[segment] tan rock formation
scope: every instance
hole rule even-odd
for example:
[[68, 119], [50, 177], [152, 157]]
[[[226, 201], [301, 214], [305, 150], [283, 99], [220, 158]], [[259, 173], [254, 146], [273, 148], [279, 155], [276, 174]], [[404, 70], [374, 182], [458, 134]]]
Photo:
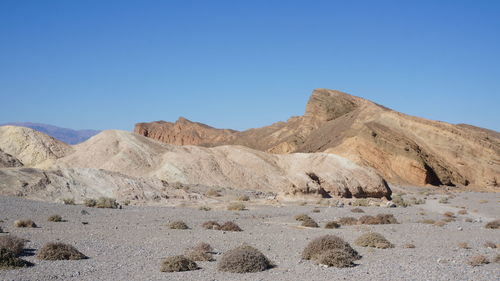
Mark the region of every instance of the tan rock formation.
[[456, 125], [409, 116], [389, 109], [364, 99], [333, 90], [317, 89], [312, 94], [306, 107], [306, 112], [304, 116], [290, 118], [287, 122], [279, 122], [267, 127], [232, 133], [230, 137], [225, 136], [221, 141], [203, 140], [198, 141], [207, 146], [215, 146], [223, 144], [238, 144], [273, 153], [309, 152], [321, 152], [336, 153], [360, 164], [375, 168], [389, 181], [406, 184], [421, 185], [446, 185], [473, 186], [497, 191], [500, 172], [500, 133], [468, 125]]
[[11, 155], [6, 153], [2, 150], [0, 148], [0, 168], [17, 167], [23, 166], [23, 164], [17, 159]]

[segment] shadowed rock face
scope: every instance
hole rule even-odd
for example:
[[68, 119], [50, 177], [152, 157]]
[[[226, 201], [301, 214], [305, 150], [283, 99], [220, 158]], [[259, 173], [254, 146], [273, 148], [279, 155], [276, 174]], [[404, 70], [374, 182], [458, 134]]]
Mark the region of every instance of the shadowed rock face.
[[[421, 185], [448, 185], [471, 186], [495, 190], [499, 190], [500, 160], [500, 133], [464, 124], [456, 125], [409, 116], [389, 109], [364, 99], [333, 90], [317, 89], [312, 94], [308, 102], [304, 116], [292, 117], [286, 122], [279, 122], [266, 127], [239, 132], [226, 130], [222, 133], [212, 127], [210, 137], [205, 138], [192, 127], [188, 134], [200, 136], [193, 142], [188, 142], [183, 144], [211, 146], [226, 144], [238, 144], [273, 153], [314, 152], [325, 152], [338, 154], [362, 165], [373, 167], [389, 181], [406, 184]], [[135, 132], [164, 142], [171, 143], [164, 135], [173, 135], [171, 127], [159, 124], [144, 135], [142, 128], [149, 125], [141, 123], [136, 126]], [[177, 130], [175, 134], [183, 136], [184, 132]]]

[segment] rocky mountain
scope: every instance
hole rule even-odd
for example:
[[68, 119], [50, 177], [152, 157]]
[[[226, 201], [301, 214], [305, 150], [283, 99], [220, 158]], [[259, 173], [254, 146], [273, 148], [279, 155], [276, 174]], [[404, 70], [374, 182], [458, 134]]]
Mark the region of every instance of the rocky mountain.
[[95, 130], [76, 130], [65, 128], [55, 126], [46, 124], [25, 122], [9, 122], [11, 123], [0, 124], [0, 126], [6, 126], [8, 125], [13, 126], [17, 126], [30, 128], [48, 135], [68, 144], [77, 144], [84, 141], [100, 132], [101, 131]]
[[[239, 132], [225, 131], [217, 137], [218, 129], [211, 128], [212, 135], [208, 138], [198, 137], [194, 143], [185, 138], [184, 144], [194, 144], [212, 147], [229, 144], [243, 145], [255, 149], [279, 154], [301, 152], [309, 153], [320, 152], [334, 153], [347, 158], [361, 165], [374, 168], [385, 178], [391, 182], [416, 185], [453, 185], [484, 188], [498, 190], [500, 170], [500, 133], [489, 130], [461, 124], [457, 125], [410, 116], [392, 110], [367, 100], [338, 91], [325, 89], [318, 89], [313, 91], [303, 116], [293, 117], [286, 122], [279, 122], [266, 127]], [[199, 135], [196, 130], [203, 125], [182, 119], [183, 124], [191, 124], [186, 132], [182, 130], [171, 130], [176, 124], [165, 122], [156, 123], [154, 127], [147, 123], [138, 123], [134, 132], [168, 143], [173, 136]], [[144, 134], [145, 127], [148, 133]]]
[[104, 131], [84, 142], [72, 147], [39, 132], [27, 128], [15, 127], [1, 127], [0, 132], [0, 149], [22, 162], [25, 166], [0, 169], [0, 193], [44, 200], [55, 199], [70, 195], [78, 200], [98, 194], [123, 199], [142, 200], [146, 203], [171, 196], [176, 193], [174, 186], [178, 184], [193, 185], [201, 185], [214, 188], [226, 187], [230, 189], [251, 190], [276, 193], [283, 198], [291, 198], [310, 195], [322, 197], [377, 197], [390, 197], [391, 191], [384, 180], [372, 169], [362, 167], [345, 158], [333, 154], [321, 153], [273, 154], [251, 149], [247, 147], [230, 145], [211, 148], [196, 146], [179, 146], [162, 143], [133, 133], [122, 131]]

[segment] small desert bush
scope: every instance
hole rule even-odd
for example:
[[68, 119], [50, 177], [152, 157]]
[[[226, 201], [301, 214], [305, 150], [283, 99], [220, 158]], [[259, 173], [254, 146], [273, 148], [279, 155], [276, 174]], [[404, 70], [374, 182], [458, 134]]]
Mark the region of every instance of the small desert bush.
[[131, 201], [129, 200], [124, 200], [123, 203], [123, 205], [127, 206], [130, 205]]
[[350, 212], [357, 213], [365, 213], [364, 210], [363, 210], [360, 208], [355, 208], [350, 210], [352, 211]]
[[384, 236], [378, 233], [372, 232], [371, 233], [367, 233], [362, 235], [355, 240], [355, 244], [359, 246], [366, 247], [372, 247], [384, 249], [388, 248], [392, 248], [395, 246], [389, 242]]
[[16, 254], [9, 250], [5, 248], [0, 248], [0, 269], [13, 269], [17, 268], [30, 266], [33, 265], [33, 264], [22, 259], [18, 257], [17, 256]]
[[18, 220], [14, 221], [14, 225], [17, 227], [22, 228], [36, 228], [37, 226], [32, 220], [28, 219], [24, 220]]
[[100, 197], [97, 201], [95, 207], [100, 208], [110, 208], [114, 209], [118, 208], [119, 205], [116, 201], [116, 199], [105, 197]]
[[56, 214], [57, 215], [51, 215], [48, 219], [48, 221], [53, 222], [62, 222], [62, 218], [61, 216]]
[[463, 215], [464, 215], [468, 214], [467, 210], [460, 210], [459, 209], [458, 214]]
[[311, 217], [310, 219], [306, 219], [302, 221], [301, 226], [314, 228], [318, 228], [319, 226], [316, 221], [314, 221]]
[[458, 242], [458, 247], [464, 249], [471, 249], [471, 248], [468, 243], [464, 242], [460, 242], [459, 244]]
[[19, 238], [15, 236], [9, 235], [5, 236], [0, 236], [0, 248], [2, 249], [6, 249], [11, 252], [15, 254], [16, 256], [22, 254], [23, 251], [27, 240]]
[[72, 198], [63, 198], [61, 199], [64, 204], [67, 205], [75, 205], [75, 200]]
[[340, 227], [340, 224], [338, 222], [334, 221], [329, 221], [331, 222], [327, 222], [325, 225], [325, 228], [328, 229], [335, 229]]
[[174, 221], [169, 224], [170, 229], [183, 229], [181, 230], [187, 229], [189, 228], [185, 222], [181, 221]]
[[449, 202], [449, 197], [443, 197], [441, 198], [440, 198], [438, 202], [444, 204], [448, 204]]
[[38, 251], [37, 258], [43, 260], [75, 260], [86, 259], [87, 257], [76, 249], [76, 248], [71, 245], [62, 243], [47, 243]]
[[215, 189], [212, 189], [208, 190], [205, 194], [206, 196], [211, 197], [220, 197], [221, 195], [218, 190]]
[[353, 265], [353, 261], [357, 260], [361, 258], [357, 251], [352, 248], [349, 244], [339, 237], [334, 235], [326, 235], [317, 238], [311, 241], [302, 252], [302, 258], [308, 260], [312, 260], [318, 263], [327, 265], [328, 266], [345, 267]]
[[469, 260], [468, 264], [472, 266], [478, 266], [486, 264], [490, 263], [489, 262], [488, 258], [483, 255], [478, 255], [473, 257]]
[[238, 232], [243, 231], [236, 223], [229, 221], [222, 224], [219, 229], [223, 231], [234, 231]]
[[219, 230], [220, 228], [220, 224], [218, 222], [214, 221], [207, 221], [202, 224], [202, 226], [203, 228], [213, 230]]
[[298, 215], [297, 215], [293, 218], [297, 221], [303, 221], [307, 219], [312, 219], [311, 217], [305, 214], [300, 214]]
[[218, 269], [219, 271], [235, 273], [241, 273], [258, 272], [266, 270], [272, 267], [272, 265], [268, 258], [257, 249], [250, 246], [244, 245], [231, 250], [223, 254], [219, 263], [218, 264]]
[[91, 199], [85, 199], [84, 201], [84, 205], [88, 207], [95, 207], [97, 204], [97, 200], [93, 199], [89, 198]]
[[372, 225], [379, 224], [397, 224], [398, 222], [395, 217], [391, 214], [379, 214], [375, 216], [363, 216], [359, 218], [358, 223], [361, 224], [368, 224]]
[[496, 263], [500, 263], [500, 254], [497, 254], [493, 259], [494, 262]]
[[491, 229], [496, 229], [500, 228], [500, 219], [498, 219], [487, 223], [485, 226], [486, 228]]
[[228, 205], [227, 209], [233, 211], [240, 211], [245, 210], [245, 205], [242, 203], [237, 202], [233, 203], [230, 203], [232, 204]]
[[479, 202], [480, 204], [484, 204], [490, 202], [487, 200], [480, 200]]
[[341, 225], [353, 225], [357, 224], [358, 220], [356, 218], [350, 217], [341, 217], [343, 218], [339, 218], [338, 223]]
[[418, 199], [415, 197], [410, 197], [408, 200], [408, 202], [410, 206], [412, 205], [416, 205], [425, 204], [427, 200], [419, 198]]
[[213, 248], [207, 243], [203, 243], [203, 242], [187, 250], [185, 254], [186, 257], [194, 261], [213, 261], [214, 259], [212, 254]]
[[469, 218], [467, 218], [463, 221], [470, 223], [474, 222], [473, 221], [473, 219]]
[[433, 224], [437, 221], [430, 219], [425, 219], [417, 221], [420, 223], [429, 224]]
[[485, 247], [494, 249], [497, 248], [496, 244], [490, 241], [488, 241], [484, 243], [484, 245]]
[[179, 256], [173, 256], [165, 258], [162, 263], [160, 270], [162, 272], [176, 272], [189, 271], [198, 269], [198, 267], [196, 263], [190, 259], [182, 255], [177, 255]]
[[411, 203], [407, 201], [405, 201], [401, 195], [400, 195], [397, 194], [392, 197], [392, 202], [398, 206], [401, 207], [406, 207], [411, 206]]
[[314, 213], [319, 213], [322, 211], [318, 208], [315, 208], [311, 211]]
[[211, 207], [207, 206], [201, 206], [200, 205], [199, 210], [204, 211], [210, 211], [211, 209]]
[[442, 227], [447, 224], [446, 223], [445, 221], [437, 221], [433, 224], [435, 226]]
[[249, 201], [250, 199], [251, 198], [247, 195], [243, 195], [241, 196], [240, 196], [236, 199], [239, 201]]
[[414, 244], [408, 243], [404, 245], [404, 248], [415, 248], [416, 246]]
[[455, 214], [452, 212], [446, 212], [443, 214], [445, 217], [454, 218], [455, 218]]
[[367, 199], [356, 199], [356, 200], [352, 202], [352, 206], [361, 206], [366, 207], [370, 206], [370, 201]]

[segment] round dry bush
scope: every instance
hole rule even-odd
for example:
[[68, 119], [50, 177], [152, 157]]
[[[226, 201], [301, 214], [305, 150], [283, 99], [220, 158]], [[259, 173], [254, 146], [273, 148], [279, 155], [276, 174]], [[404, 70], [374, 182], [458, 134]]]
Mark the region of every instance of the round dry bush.
[[86, 259], [87, 257], [76, 249], [76, 248], [71, 245], [63, 243], [47, 243], [38, 251], [37, 258], [43, 260], [75, 260]]
[[204, 222], [202, 225], [203, 228], [213, 230], [219, 230], [220, 228], [220, 224], [218, 222], [214, 221], [206, 221], [208, 222]]
[[497, 248], [497, 245], [494, 243], [490, 241], [486, 241], [484, 245], [485, 247], [494, 249]]
[[251, 198], [247, 195], [243, 195], [241, 196], [240, 196], [236, 199], [239, 201], [249, 201], [250, 199]]
[[118, 208], [119, 205], [116, 201], [116, 199], [105, 197], [100, 197], [97, 201], [95, 207], [100, 208], [110, 208], [114, 209]]
[[302, 220], [301, 226], [314, 228], [318, 228], [319, 226], [316, 221], [315, 221], [312, 219], [307, 219], [303, 221]]
[[406, 245], [405, 243], [404, 248], [415, 248], [417, 247], [413, 244], [409, 243], [407, 244]]
[[443, 227], [445, 224], [446, 226], [446, 222], [444, 221], [438, 221], [433, 224], [434, 226]]
[[27, 240], [19, 238], [15, 236], [9, 235], [5, 236], [0, 236], [0, 248], [2, 249], [6, 249], [15, 254], [16, 255], [21, 255], [24, 250], [25, 245], [27, 241]]
[[22, 259], [18, 258], [16, 254], [9, 250], [4, 248], [0, 248], [0, 269], [11, 269], [23, 267], [32, 266], [33, 264]]
[[238, 231], [243, 231], [236, 223], [229, 221], [222, 224], [219, 229], [225, 231], [235, 231], [240, 232]]
[[213, 256], [211, 252], [213, 251], [213, 248], [207, 243], [202, 242], [195, 246], [187, 250], [185, 256], [194, 261], [214, 261]]
[[48, 220], [48, 221], [53, 222], [62, 222], [62, 217], [59, 215], [53, 215], [49, 217]]
[[487, 223], [485, 226], [486, 228], [491, 229], [496, 229], [500, 228], [500, 219], [498, 219]]
[[93, 199], [85, 199], [84, 201], [84, 205], [88, 207], [95, 207], [97, 204], [97, 200]]
[[223, 254], [219, 263], [218, 264], [218, 270], [220, 271], [236, 273], [241, 273], [258, 272], [263, 271], [272, 267], [271, 263], [264, 254], [263, 254], [258, 250], [250, 246], [241, 246]]
[[321, 210], [317, 208], [316, 208], [311, 211], [314, 213], [320, 213]]
[[452, 212], [448, 212], [450, 211], [446, 212], [442, 215], [446, 216], [444, 217], [455, 218], [455, 214]]
[[319, 264], [329, 266], [340, 267], [338, 268], [349, 267], [354, 266], [354, 262], [355, 260], [353, 256], [342, 250], [336, 249], [331, 249], [333, 250], [328, 250], [318, 255], [315, 259], [315, 261]]
[[460, 242], [457, 244], [459, 248], [466, 249], [471, 249], [471, 248], [467, 242]]
[[325, 228], [328, 229], [335, 229], [340, 227], [340, 224], [338, 222], [334, 221], [329, 221], [331, 222], [327, 222], [325, 225]]
[[190, 228], [186, 225], [186, 223], [182, 221], [174, 221], [169, 224], [170, 229], [180, 229], [182, 230]]
[[297, 215], [293, 218], [297, 221], [303, 221], [307, 219], [312, 219], [311, 217], [306, 214], [300, 214], [298, 215]]
[[343, 217], [338, 220], [339, 224], [344, 225], [354, 225], [358, 223], [358, 220], [356, 218], [350, 217]]
[[372, 233], [367, 233], [362, 235], [357, 239], [355, 240], [355, 244], [359, 246], [366, 247], [372, 247], [385, 249], [388, 248], [393, 248], [394, 246], [382, 235], [378, 233], [370, 232]]
[[360, 259], [361, 257], [356, 250], [353, 249], [349, 244], [339, 237], [334, 235], [326, 235], [317, 238], [313, 240], [307, 245], [302, 254], [302, 258], [307, 260], [314, 259], [322, 253], [329, 250], [339, 250], [343, 251], [349, 255], [355, 260]]
[[487, 257], [483, 255], [478, 255], [473, 257], [469, 260], [468, 264], [472, 266], [478, 266], [490, 263]]
[[190, 259], [182, 255], [177, 255], [179, 256], [174, 256], [168, 257], [163, 261], [161, 266], [160, 271], [165, 272], [174, 272], [189, 271], [198, 269], [198, 267], [196, 263]]
[[32, 228], [36, 228], [37, 226], [32, 220], [26, 219], [28, 220], [16, 220], [14, 223], [14, 224], [16, 227], [25, 228], [29, 227]]
[[459, 209], [458, 214], [463, 215], [468, 214], [467, 210], [460, 210]]
[[364, 210], [363, 210], [360, 208], [355, 208], [350, 210], [352, 211], [350, 212], [357, 213], [365, 213]]
[[223, 196], [215, 189], [212, 189], [208, 190], [205, 194], [205, 196], [210, 197], [218, 197]]
[[231, 203], [227, 208], [228, 210], [235, 211], [241, 211], [245, 210], [245, 205], [241, 203], [237, 202], [233, 203]]
[[201, 242], [192, 248], [192, 249], [207, 252], [213, 252], [213, 249], [211, 245], [207, 243], [203, 242]]
[[497, 254], [493, 259], [494, 262], [496, 263], [500, 263], [500, 254]]
[[420, 223], [429, 224], [433, 224], [437, 221], [430, 219], [424, 219], [417, 222], [419, 222]]

